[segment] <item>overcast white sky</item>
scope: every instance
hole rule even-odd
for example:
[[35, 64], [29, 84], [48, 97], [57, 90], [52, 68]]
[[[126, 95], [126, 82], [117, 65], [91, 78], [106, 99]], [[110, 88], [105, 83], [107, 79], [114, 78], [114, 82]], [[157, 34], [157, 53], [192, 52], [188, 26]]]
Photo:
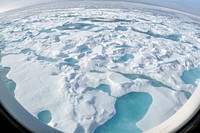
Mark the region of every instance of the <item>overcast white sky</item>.
[[48, 2], [57, 1], [55, 0], [0, 0], [0, 12], [8, 11], [9, 10], [18, 8], [26, 6], [38, 4]]
[[[153, 4], [160, 5], [168, 7], [170, 7], [181, 10], [190, 12], [200, 16], [200, 0], [112, 0], [115, 1], [126, 1], [141, 2]], [[50, 2], [57, 1], [71, 1], [69, 0], [0, 0], [0, 12], [8, 11], [9, 10], [26, 6], [38, 4]], [[72, 1], [74, 0], [70, 0]]]

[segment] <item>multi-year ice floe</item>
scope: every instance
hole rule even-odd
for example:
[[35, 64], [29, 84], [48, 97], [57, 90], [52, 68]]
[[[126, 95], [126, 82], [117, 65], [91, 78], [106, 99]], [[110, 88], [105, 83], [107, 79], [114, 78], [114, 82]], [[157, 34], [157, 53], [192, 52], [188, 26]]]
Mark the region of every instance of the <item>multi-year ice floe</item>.
[[[10, 14], [1, 16], [0, 27], [0, 59], [1, 63], [0, 70], [1, 78], [12, 95], [34, 116], [43, 122], [61, 131], [68, 133], [77, 132], [95, 133], [109, 132], [139, 132], [147, 130], [157, 125], [167, 119], [183, 106], [192, 94], [197, 84], [200, 77], [199, 70], [200, 66], [199, 62], [200, 58], [199, 52], [200, 48], [200, 41], [199, 37], [200, 29], [200, 22], [189, 15], [184, 15], [176, 12], [155, 10], [143, 7], [143, 8], [136, 7], [128, 9], [114, 8], [113, 9], [103, 8], [67, 8], [59, 4], [53, 8], [48, 8], [48, 6], [35, 7], [25, 12]], [[153, 118], [153, 122], [149, 123]]]

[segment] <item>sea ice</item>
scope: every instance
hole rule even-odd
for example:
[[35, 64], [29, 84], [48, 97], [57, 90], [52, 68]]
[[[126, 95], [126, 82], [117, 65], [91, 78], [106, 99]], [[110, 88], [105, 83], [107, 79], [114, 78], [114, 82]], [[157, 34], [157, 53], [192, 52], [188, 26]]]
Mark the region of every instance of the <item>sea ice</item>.
[[[22, 9], [16, 12], [0, 14], [0, 77], [8, 89], [11, 93], [22, 106], [34, 116], [46, 124], [66, 133], [90, 133], [115, 132], [119, 133], [126, 132], [140, 132], [145, 131], [159, 124], [167, 119], [183, 106], [193, 93], [199, 80], [200, 58], [200, 41], [199, 37], [200, 29], [200, 23], [199, 18], [189, 14], [167, 9], [143, 5], [137, 6], [137, 4], [125, 3], [118, 4], [110, 2], [111, 7], [99, 2], [95, 2], [91, 4], [80, 2], [80, 8], [77, 8], [77, 2], [68, 4], [41, 5], [36, 7]], [[153, 122], [149, 123], [153, 118]]]

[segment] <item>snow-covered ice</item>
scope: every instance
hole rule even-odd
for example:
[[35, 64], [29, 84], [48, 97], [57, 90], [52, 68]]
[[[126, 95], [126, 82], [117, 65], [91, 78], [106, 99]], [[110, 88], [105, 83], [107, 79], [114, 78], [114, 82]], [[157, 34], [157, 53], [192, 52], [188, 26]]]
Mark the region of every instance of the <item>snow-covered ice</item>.
[[[199, 18], [189, 14], [171, 10], [157, 8], [152, 6], [133, 4], [129, 4], [129, 8], [125, 8], [126, 3], [121, 3], [121, 7], [117, 4], [110, 2], [110, 7], [94, 1], [92, 5], [82, 2], [81, 7], [76, 7], [76, 3], [71, 2], [66, 4], [42, 5], [21, 10], [0, 14], [0, 76], [11, 93], [21, 105], [35, 117], [52, 127], [66, 133], [90, 133], [95, 132], [97, 133], [108, 132], [108, 124], [115, 131], [133, 131], [138, 132], [145, 131], [159, 124], [167, 119], [183, 106], [195, 89], [200, 77], [200, 22]], [[121, 122], [133, 122], [133, 125], [119, 124], [123, 127], [117, 127], [112, 125]], [[135, 108], [141, 109], [143, 113], [138, 113]], [[122, 106], [127, 100], [127, 105]], [[127, 115], [122, 114], [124, 111]], [[126, 112], [126, 109], [131, 111]]]

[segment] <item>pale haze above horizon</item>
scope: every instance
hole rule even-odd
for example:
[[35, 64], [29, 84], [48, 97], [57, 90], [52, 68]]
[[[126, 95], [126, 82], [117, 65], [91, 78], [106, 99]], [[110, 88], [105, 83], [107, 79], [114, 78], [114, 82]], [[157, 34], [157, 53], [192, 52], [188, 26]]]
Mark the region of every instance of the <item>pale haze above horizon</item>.
[[[181, 10], [187, 12], [198, 15], [200, 16], [200, 0], [162, 0], [164, 1], [158, 0], [109, 0], [112, 1], [120, 1], [124, 2], [126, 1], [131, 2], [135, 2], [151, 4], [160, 6], [164, 6], [170, 8]], [[0, 0], [0, 13], [14, 9], [16, 9], [22, 7], [34, 5], [38, 4], [54, 2], [59, 1], [74, 1], [72, 0]], [[103, 0], [98, 0], [101, 1]]]

